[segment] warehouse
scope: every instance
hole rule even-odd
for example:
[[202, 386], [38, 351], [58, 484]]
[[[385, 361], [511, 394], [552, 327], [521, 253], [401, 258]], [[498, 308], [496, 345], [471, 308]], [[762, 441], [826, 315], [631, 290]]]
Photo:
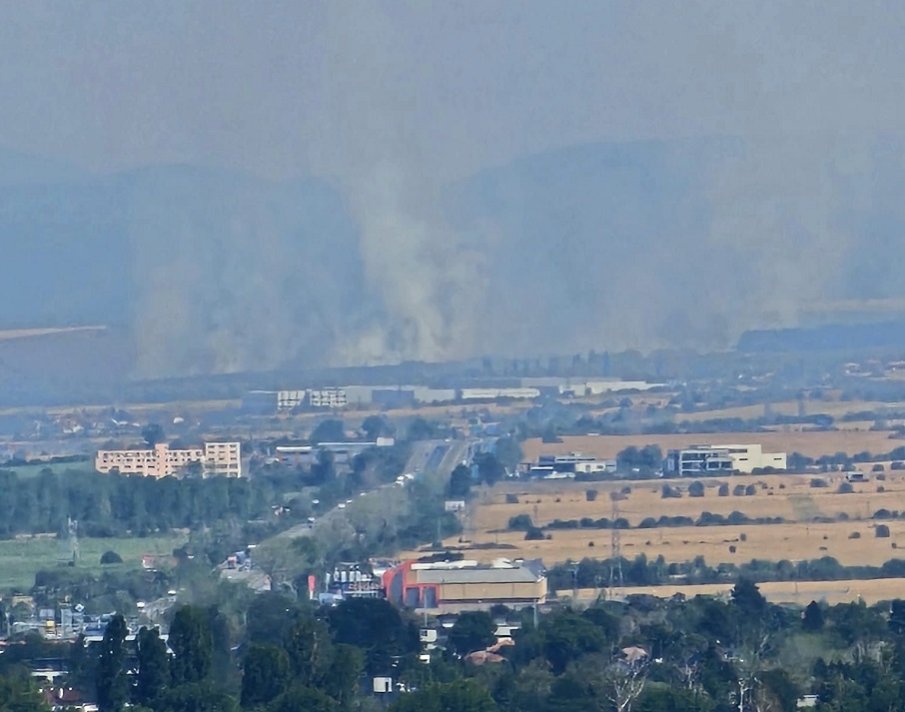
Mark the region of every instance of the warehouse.
[[479, 564], [475, 561], [467, 561], [424, 563], [408, 560], [384, 573], [384, 588], [388, 599], [397, 605], [437, 613], [453, 613], [468, 610], [482, 610], [500, 604], [515, 608], [537, 605], [546, 602], [547, 582], [545, 572], [540, 561], [528, 561], [499, 559], [490, 564]]

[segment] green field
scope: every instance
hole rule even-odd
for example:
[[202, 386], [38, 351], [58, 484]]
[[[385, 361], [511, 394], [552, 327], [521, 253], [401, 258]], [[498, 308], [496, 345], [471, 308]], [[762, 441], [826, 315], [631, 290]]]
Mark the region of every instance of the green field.
[[[68, 553], [65, 542], [55, 539], [0, 540], [0, 590], [18, 589], [27, 591], [33, 585], [36, 572], [42, 569], [50, 569], [65, 565], [64, 561]], [[122, 567], [132, 568], [140, 566], [144, 554], [167, 555], [186, 541], [186, 536], [179, 534], [141, 538], [79, 538], [80, 554], [78, 569], [94, 572], [101, 572], [100, 555], [109, 549], [117, 552], [123, 559]]]

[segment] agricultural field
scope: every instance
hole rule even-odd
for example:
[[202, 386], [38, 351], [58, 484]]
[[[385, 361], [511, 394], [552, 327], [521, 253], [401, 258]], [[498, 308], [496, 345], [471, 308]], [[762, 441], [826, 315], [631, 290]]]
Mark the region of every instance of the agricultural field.
[[[54, 537], [37, 536], [0, 541], [0, 590], [28, 590], [34, 583], [35, 574], [40, 570], [65, 566], [69, 551], [67, 543]], [[124, 568], [131, 569], [139, 567], [143, 555], [167, 556], [186, 541], [186, 535], [175, 534], [143, 538], [79, 538], [80, 557], [77, 569], [98, 573], [105, 568]], [[100, 556], [109, 549], [121, 555], [124, 563], [111, 567], [101, 567]]]
[[895, 437], [892, 431], [847, 430], [827, 431], [794, 430], [790, 428], [768, 432], [732, 432], [713, 434], [584, 435], [580, 436], [562, 436], [560, 443], [545, 443], [539, 438], [528, 439], [522, 445], [525, 460], [535, 462], [540, 454], [556, 455], [577, 452], [602, 458], [615, 458], [619, 452], [630, 446], [658, 445], [664, 452], [672, 448], [683, 448], [696, 443], [761, 443], [765, 452], [784, 451], [788, 453], [797, 452], [813, 457], [841, 452], [853, 454], [865, 451], [873, 453], [883, 453], [905, 444], [905, 440]]
[[[612, 519], [614, 512], [610, 494], [628, 489], [617, 503], [617, 516], [627, 519], [632, 528], [620, 531], [622, 554], [630, 559], [643, 552], [650, 560], [662, 555], [668, 562], [684, 562], [702, 555], [710, 565], [726, 562], [743, 563], [752, 559], [801, 560], [832, 556], [845, 565], [879, 565], [892, 558], [905, 557], [905, 520], [872, 518], [879, 509], [905, 511], [905, 472], [885, 472], [885, 479], [853, 484], [851, 493], [838, 492], [845, 479], [841, 474], [814, 476], [797, 475], [739, 476], [703, 479], [703, 496], [691, 497], [687, 491], [692, 479], [671, 480], [625, 481], [598, 483], [578, 483], [570, 481], [512, 482], [479, 491], [465, 518], [462, 542], [453, 537], [444, 544], [461, 550], [466, 557], [486, 561], [499, 557], [542, 558], [547, 566], [588, 557], [604, 559], [610, 556], [611, 530], [590, 528], [546, 529], [549, 539], [526, 541], [524, 532], [507, 529], [510, 518], [527, 514], [536, 526], [545, 527], [555, 520]], [[697, 520], [704, 511], [725, 516], [735, 511], [751, 519], [782, 517], [782, 523], [766, 524], [753, 523], [710, 526], [662, 526], [635, 528], [646, 518], [685, 516]], [[668, 485], [682, 492], [679, 498], [663, 498], [662, 486]], [[889, 527], [889, 537], [876, 537], [878, 523]], [[596, 500], [588, 501], [586, 491], [597, 490]], [[729, 495], [719, 496], [721, 484], [728, 485]], [[812, 487], [812, 479], [824, 482], [824, 487]], [[737, 488], [746, 490], [752, 494], [732, 494]]]

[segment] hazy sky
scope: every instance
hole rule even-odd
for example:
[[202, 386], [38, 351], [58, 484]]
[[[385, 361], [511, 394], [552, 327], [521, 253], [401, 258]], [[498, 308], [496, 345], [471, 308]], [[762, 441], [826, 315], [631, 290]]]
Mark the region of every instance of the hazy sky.
[[442, 176], [455, 176], [523, 154], [582, 141], [729, 134], [855, 130], [900, 130], [905, 71], [905, 3], [897, 2], [477, 2], [376, 2], [76, 1], [7, 0], [0, 8], [0, 146], [72, 160], [102, 171], [150, 163], [183, 162], [237, 166], [271, 177], [313, 172], [335, 174], [399, 155]]
[[[905, 161], [905, 2], [603, 2], [455, 2], [78, 1], [0, 0], [0, 148], [70, 161], [102, 174], [149, 165], [187, 164], [243, 170], [265, 180], [254, 184], [170, 173], [122, 188], [108, 218], [102, 191], [89, 210], [67, 196], [87, 244], [107, 228], [101, 258], [123, 244], [123, 263], [132, 259], [128, 317], [150, 373], [264, 368], [302, 359], [345, 363], [596, 348], [730, 345], [745, 328], [795, 325], [800, 314], [829, 300], [904, 297], [898, 276], [905, 267], [905, 196], [899, 195]], [[10, 213], [13, 236], [37, 211], [12, 194]], [[41, 321], [78, 321], [76, 311], [50, 306]], [[287, 181], [312, 176], [332, 197]], [[33, 231], [53, 238], [59, 226], [47, 219]], [[450, 202], [462, 187], [469, 198], [451, 211]], [[14, 300], [0, 314], [15, 322]]]

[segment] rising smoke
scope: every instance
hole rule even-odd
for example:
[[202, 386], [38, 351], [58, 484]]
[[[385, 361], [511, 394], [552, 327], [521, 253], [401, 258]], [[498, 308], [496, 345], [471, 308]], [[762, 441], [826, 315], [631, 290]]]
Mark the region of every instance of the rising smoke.
[[[85, 281], [97, 285], [89, 320], [120, 319], [130, 323], [138, 356], [134, 375], [153, 376], [333, 364], [658, 347], [728, 348], [745, 329], [795, 325], [827, 303], [901, 299], [905, 256], [900, 72], [905, 5], [877, 3], [686, 3], [672, 10], [652, 3], [313, 3], [259, 6], [236, 13], [202, 1], [173, 14], [162, 9], [146, 17], [128, 8], [37, 25], [31, 41], [27, 24], [0, 23], [0, 79], [23, 89], [24, 99], [0, 106], [0, 120], [16, 143], [112, 171], [105, 179], [82, 179], [71, 195], [99, 194], [95, 201], [6, 192], [0, 212], [0, 228], [31, 239], [52, 259], [59, 224], [78, 212], [85, 253], [98, 258], [122, 243], [122, 283], [110, 286], [108, 269], [85, 267]], [[56, 313], [77, 322], [79, 299], [69, 291], [45, 302], [62, 306], [40, 315], [49, 324]], [[116, 63], [72, 38], [96, 35], [117, 41]], [[77, 55], [79, 62], [45, 62], [25, 44], [52, 41], [46, 56]], [[27, 285], [25, 275], [4, 293], [10, 306]], [[64, 132], [49, 123], [52, 114], [73, 123]], [[123, 168], [162, 163], [171, 166], [123, 173]], [[58, 112], [41, 111], [52, 94]], [[175, 161], [207, 169], [171, 167]]]

